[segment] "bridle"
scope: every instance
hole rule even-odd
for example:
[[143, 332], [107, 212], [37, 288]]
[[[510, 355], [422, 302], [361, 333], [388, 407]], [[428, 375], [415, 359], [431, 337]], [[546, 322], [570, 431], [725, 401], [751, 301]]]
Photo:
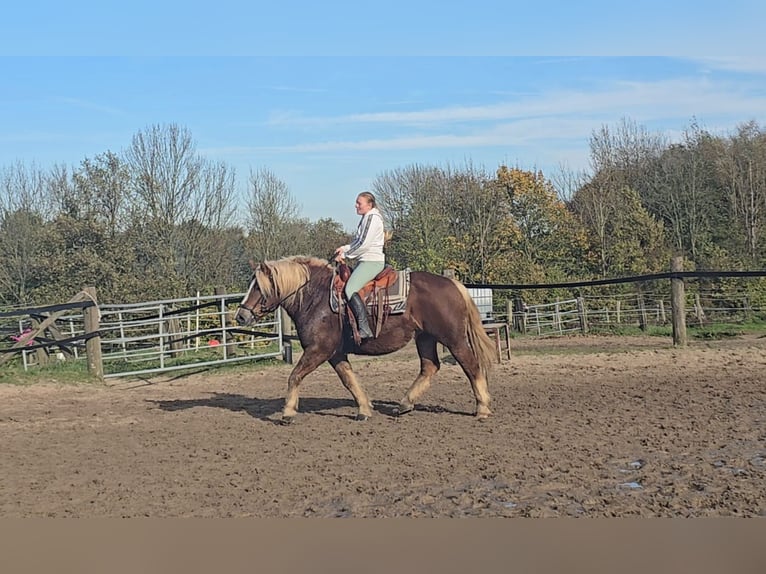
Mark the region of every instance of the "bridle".
[[253, 281], [259, 290], [260, 296], [256, 303], [249, 307], [243, 302], [237, 307], [246, 310], [251, 313], [255, 318], [272, 312], [278, 308], [284, 301], [294, 295], [308, 283], [308, 281], [297, 288], [271, 305], [268, 304], [268, 301], [261, 291], [256, 279], [253, 276]]
[[[238, 308], [246, 310], [251, 313], [255, 317], [259, 317], [275, 310], [279, 306], [278, 304], [270, 308], [266, 305], [266, 298], [261, 294], [259, 300], [251, 307], [247, 306], [244, 302], [239, 304]], [[257, 305], [257, 311], [255, 310]]]

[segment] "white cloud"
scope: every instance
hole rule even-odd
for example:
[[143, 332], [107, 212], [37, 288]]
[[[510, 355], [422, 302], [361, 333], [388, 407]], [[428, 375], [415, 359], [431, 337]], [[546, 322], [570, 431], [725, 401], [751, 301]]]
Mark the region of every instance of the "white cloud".
[[564, 117], [573, 115], [598, 116], [617, 114], [648, 119], [675, 117], [690, 117], [694, 115], [743, 113], [747, 116], [766, 114], [766, 95], [749, 93], [746, 85], [711, 81], [704, 78], [684, 78], [653, 82], [620, 82], [600, 91], [560, 91], [482, 106], [455, 106], [400, 112], [375, 112], [323, 117], [304, 117], [297, 114], [281, 113], [270, 118], [270, 125], [319, 126], [330, 127], [344, 125], [379, 124], [419, 126], [423, 127], [466, 122], [488, 122], [535, 117]]
[[766, 58], [754, 56], [750, 57], [711, 58], [702, 58], [694, 60], [708, 67], [713, 70], [722, 70], [738, 72], [742, 72], [756, 74], [766, 74]]
[[[299, 143], [276, 146], [257, 146], [241, 148], [238, 153], [268, 152], [314, 152], [407, 150], [456, 148], [467, 149], [500, 146], [525, 146], [535, 142], [577, 140], [583, 145], [595, 128], [629, 118], [641, 124], [651, 124], [651, 130], [667, 125], [668, 135], [677, 134], [695, 117], [705, 127], [710, 120], [718, 126], [766, 116], [766, 92], [753, 90], [751, 84], [712, 80], [705, 76], [649, 82], [618, 82], [598, 91], [571, 90], [555, 92], [482, 106], [451, 106], [403, 112], [377, 112], [326, 117], [303, 117], [288, 113], [272, 116], [271, 123], [285, 127], [290, 126], [323, 125], [331, 137], [324, 141]], [[346, 127], [365, 126], [385, 126], [388, 131], [396, 129], [398, 134], [353, 139], [343, 132]], [[415, 128], [420, 133], [405, 133]]]

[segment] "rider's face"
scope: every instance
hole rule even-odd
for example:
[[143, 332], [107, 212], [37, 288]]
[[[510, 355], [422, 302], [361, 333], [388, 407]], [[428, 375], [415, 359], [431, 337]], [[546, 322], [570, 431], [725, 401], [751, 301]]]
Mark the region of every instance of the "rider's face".
[[357, 197], [355, 205], [357, 214], [363, 216], [372, 208], [371, 204], [367, 198], [363, 197]]

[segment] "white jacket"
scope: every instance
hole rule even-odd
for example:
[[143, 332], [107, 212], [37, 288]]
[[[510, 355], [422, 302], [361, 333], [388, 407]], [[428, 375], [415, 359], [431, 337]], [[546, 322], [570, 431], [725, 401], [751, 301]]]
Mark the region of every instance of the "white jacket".
[[384, 226], [382, 216], [377, 208], [371, 208], [362, 218], [359, 223], [353, 240], [350, 244], [342, 246], [342, 252], [344, 257], [361, 261], [385, 261], [384, 250]]

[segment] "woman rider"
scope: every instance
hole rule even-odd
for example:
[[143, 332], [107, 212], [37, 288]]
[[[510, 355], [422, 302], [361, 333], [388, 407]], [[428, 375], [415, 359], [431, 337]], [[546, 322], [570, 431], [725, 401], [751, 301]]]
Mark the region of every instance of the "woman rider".
[[357, 214], [362, 216], [353, 239], [351, 243], [337, 248], [335, 252], [335, 262], [342, 262], [345, 258], [356, 259], [358, 262], [345, 286], [345, 292], [348, 303], [356, 319], [361, 338], [372, 338], [373, 334], [369, 324], [365, 305], [358, 293], [361, 288], [383, 270], [385, 264], [384, 245], [384, 225], [381, 213], [377, 208], [375, 198], [372, 193], [365, 191], [357, 196], [355, 205]]

